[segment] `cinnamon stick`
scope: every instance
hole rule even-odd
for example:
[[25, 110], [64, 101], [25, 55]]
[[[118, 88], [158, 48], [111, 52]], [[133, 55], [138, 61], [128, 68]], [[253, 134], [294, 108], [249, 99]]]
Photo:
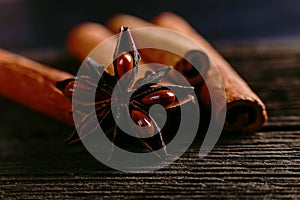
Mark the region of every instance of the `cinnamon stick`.
[[[117, 33], [120, 26], [125, 25], [131, 28], [140, 28], [147, 27], [149, 28], [144, 30], [140, 29], [132, 32], [133, 38], [134, 36], [136, 43], [140, 46], [139, 51], [143, 59], [152, 62], [160, 61], [160, 63], [169, 66], [173, 66], [177, 71], [186, 76], [187, 80], [193, 85], [196, 86], [201, 85], [203, 80], [207, 73], [209, 61], [206, 55], [200, 47], [199, 49], [199, 45], [183, 35], [177, 32], [168, 30], [168, 32], [164, 29], [151, 29], [151, 27], [155, 27], [155, 25], [135, 17], [127, 15], [118, 15], [110, 19], [106, 26], [114, 33]], [[187, 59], [191, 61], [196, 65], [201, 66], [200, 73], [190, 73], [189, 70], [192, 71], [194, 70], [190, 63]], [[176, 82], [178, 77], [171, 71], [172, 82]], [[175, 42], [174, 42], [174, 38], [181, 38]], [[150, 47], [155, 43], [155, 49]]]
[[[80, 61], [83, 61], [88, 56], [93, 58], [97, 63], [105, 66], [107, 70], [110, 74], [114, 75], [113, 62], [113, 53], [114, 53], [118, 35], [113, 33], [113, 32], [103, 25], [95, 22], [86, 21], [82, 23], [75, 25], [69, 32], [66, 39], [66, 49], [76, 58]], [[145, 71], [145, 70], [150, 68], [147, 66], [144, 68], [140, 69], [140, 73], [136, 74], [138, 79]], [[142, 57], [139, 63], [141, 65], [145, 64]], [[120, 31], [120, 26], [117, 32], [118, 34]]]
[[[232, 67], [199, 33], [195, 31], [187, 21], [174, 13], [166, 12], [155, 17], [151, 23], [150, 23], [132, 15], [120, 14], [112, 17], [108, 22], [107, 26], [114, 32], [116, 32], [118, 27], [125, 24], [133, 29], [134, 28], [147, 27], [151, 26], [158, 27], [162, 27], [181, 32], [194, 40], [200, 45], [208, 56], [216, 65], [222, 79], [223, 79], [226, 96], [226, 118], [224, 126], [224, 131], [229, 132], [252, 132], [256, 131], [262, 127], [268, 118], [265, 105], [258, 96]], [[211, 101], [206, 85], [200, 88], [199, 95], [203, 103], [209, 108]], [[214, 80], [214, 74], [207, 75], [206, 80]], [[161, 40], [165, 36], [157, 35], [156, 34], [157, 40]], [[178, 43], [178, 40], [173, 38], [172, 43]], [[152, 52], [149, 56], [155, 57], [154, 52]], [[218, 111], [222, 110], [221, 106], [218, 110]], [[199, 79], [200, 83], [203, 80]]]
[[[99, 44], [114, 34], [111, 31], [101, 24], [93, 22], [84, 22], [74, 26], [69, 32], [66, 38], [66, 47], [68, 51], [78, 59], [82, 62], [94, 48]], [[105, 50], [104, 52], [100, 52], [105, 55]]]
[[[116, 35], [103, 25], [99, 23], [88, 21], [84, 22], [76, 25], [71, 29], [67, 35], [66, 40], [66, 49], [77, 59], [82, 62], [86, 59], [87, 56], [92, 57], [99, 64], [105, 66], [107, 70], [110, 74], [114, 75], [112, 60], [115, 47], [117, 39], [117, 35]], [[118, 32], [119, 34], [120, 28]]]
[[3, 49], [0, 49], [0, 95], [1, 95], [39, 112], [69, 125], [73, 126], [73, 121], [71, 111], [72, 106], [70, 102], [60, 90], [56, 88], [55, 84], [58, 81], [73, 77], [73, 75], [55, 68], [37, 62], [25, 57]]

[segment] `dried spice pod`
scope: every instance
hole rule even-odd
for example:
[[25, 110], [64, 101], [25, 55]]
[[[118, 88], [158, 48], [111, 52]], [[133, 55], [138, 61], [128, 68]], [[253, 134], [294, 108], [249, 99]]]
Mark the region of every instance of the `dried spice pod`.
[[144, 137], [153, 137], [155, 132], [154, 125], [153, 126], [152, 121], [148, 115], [137, 109], [134, 109], [134, 108], [130, 110], [130, 115], [132, 119], [138, 126], [142, 127], [146, 127], [146, 131], [145, 129], [140, 130], [139, 128], [139, 134]]
[[[132, 28], [151, 27], [159, 27], [177, 31], [191, 38], [199, 44], [210, 59], [214, 61], [222, 79], [223, 79], [226, 98], [226, 104], [227, 109], [226, 116], [226, 120], [224, 126], [224, 131], [229, 132], [251, 132], [256, 131], [262, 127], [268, 118], [265, 104], [262, 101], [257, 95], [239, 75], [221, 55], [198, 33], [197, 33], [187, 21], [181, 17], [173, 13], [168, 12], [164, 12], [153, 19], [151, 23], [134, 16], [125, 14], [119, 14], [112, 17], [108, 22], [108, 26], [113, 33], [120, 24], [126, 24]], [[219, 94], [210, 94], [205, 83], [201, 88], [200, 86], [198, 92], [200, 99], [205, 105], [209, 109], [211, 105], [210, 95], [217, 99]], [[160, 42], [165, 41], [171, 41], [167, 43], [174, 46], [174, 43], [180, 44], [178, 48], [182, 45], [179, 38], [166, 38], [169, 36], [155, 35], [149, 35], [152, 41]], [[163, 63], [167, 61], [159, 58], [163, 57], [159, 52], [156, 59], [155, 52], [149, 53], [147, 52], [141, 55], [146, 58], [154, 59]], [[210, 77], [205, 77], [207, 84], [214, 84], [214, 73], [210, 74], [209, 69], [206, 75]], [[189, 82], [194, 86], [203, 82], [201, 78], [196, 77], [194, 80]], [[221, 104], [217, 110], [218, 113], [224, 108], [223, 104]], [[167, 58], [172, 60], [172, 54]], [[191, 71], [184, 66], [182, 67], [188, 71]]]
[[[147, 105], [152, 105], [160, 103], [163, 105], [167, 105], [173, 103], [175, 101], [176, 97], [176, 96], [171, 90], [167, 89], [161, 89], [163, 90], [155, 91], [153, 93], [146, 95], [145, 96], [141, 98], [141, 102]], [[161, 100], [163, 101], [160, 101]]]
[[[165, 150], [165, 143], [161, 131], [161, 127], [158, 126], [155, 119], [149, 114], [149, 110], [153, 103], [162, 105], [166, 109], [174, 109], [188, 102], [194, 103], [194, 96], [189, 94], [195, 89], [193, 87], [183, 86], [167, 83], [162, 83], [161, 79], [169, 73], [172, 67], [165, 67], [155, 71], [147, 71], [142, 77], [137, 77], [137, 74], [141, 58], [130, 31], [128, 27], [121, 26], [112, 59], [114, 74], [109, 73], [103, 65], [99, 65], [91, 56], [87, 57], [84, 62], [82, 67], [86, 68], [86, 74], [58, 82], [57, 85], [69, 98], [69, 92], [74, 91], [72, 100], [73, 105], [81, 107], [90, 106], [95, 106], [97, 119], [93, 118], [94, 114], [89, 112], [85, 113], [87, 109], [79, 110], [75, 109], [73, 114], [79, 117], [77, 128], [70, 136], [67, 140], [68, 143], [75, 143], [81, 139], [95, 133], [97, 122], [102, 127], [105, 133], [114, 145], [118, 136], [123, 133], [119, 125], [124, 122], [131, 131], [135, 132], [138, 139], [148, 150], [154, 150], [162, 148]], [[179, 88], [179, 90], [184, 90], [186, 95], [178, 99], [170, 89]], [[91, 93], [96, 90], [95, 98], [95, 102], [85, 101], [85, 97]], [[75, 88], [67, 88], [75, 80]], [[80, 87], [76, 87], [77, 81]], [[116, 112], [113, 116], [113, 108]], [[138, 126], [134, 126], [133, 122]], [[123, 144], [117, 144], [118, 146]]]

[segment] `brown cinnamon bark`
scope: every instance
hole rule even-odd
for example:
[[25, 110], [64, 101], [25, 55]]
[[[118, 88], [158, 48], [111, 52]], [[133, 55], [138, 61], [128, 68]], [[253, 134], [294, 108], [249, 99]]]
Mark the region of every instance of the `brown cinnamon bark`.
[[[116, 15], [109, 20], [107, 26], [114, 32], [116, 32], [119, 26], [124, 25], [131, 27], [132, 29], [136, 28], [153, 26], [162, 27], [181, 32], [194, 40], [200, 45], [208, 56], [216, 65], [222, 79], [223, 79], [226, 96], [226, 105], [227, 107], [226, 118], [224, 126], [224, 131], [231, 132], [251, 132], [256, 131], [261, 128], [268, 118], [265, 105], [255, 93], [233, 68], [199, 33], [195, 31], [187, 21], [181, 17], [173, 13], [166, 12], [159, 15], [153, 19], [153, 24], [134, 16], [123, 14]], [[199, 95], [203, 103], [209, 108], [211, 101], [206, 85], [205, 85], [199, 90]], [[205, 79], [210, 81], [214, 79], [214, 75], [207, 75], [209, 76]], [[178, 39], [171, 42], [177, 43]], [[221, 106], [217, 111], [222, 110]], [[151, 57], [154, 56], [152, 51]], [[203, 80], [199, 79], [199, 83]]]
[[[86, 57], [97, 45], [113, 35], [113, 33], [108, 29], [101, 24], [92, 22], [84, 22], [73, 27], [69, 32], [66, 39], [66, 47], [68, 51], [78, 59], [82, 62]], [[106, 52], [102, 52], [103, 55]]]
[[0, 49], [0, 95], [4, 96], [14, 101], [53, 118], [69, 125], [73, 126], [73, 120], [71, 112], [72, 107], [70, 102], [60, 90], [56, 88], [55, 84], [58, 81], [73, 77], [73, 75], [49, 66], [44, 65], [32, 60], [6, 50]]
[[[107, 39], [115, 34], [119, 34], [121, 23], [114, 28], [113, 32], [106, 27], [101, 24], [96, 23], [92, 22], [85, 22], [75, 26], [69, 33], [66, 44], [68, 50], [72, 54], [77, 58], [82, 61], [89, 55], [94, 55], [97, 60], [102, 64], [106, 62], [106, 60], [110, 60], [113, 58], [110, 54], [114, 49], [110, 48], [115, 46], [114, 40], [111, 38], [108, 41]], [[139, 52], [142, 56], [142, 60], [139, 64], [143, 64], [143, 60], [155, 60], [159, 59], [163, 61], [161, 63], [166, 65], [173, 66], [175, 69], [183, 74], [187, 71], [186, 69], [191, 67], [189, 63], [174, 52], [169, 52], [158, 48], [154, 49], [148, 48], [140, 49], [139, 48]], [[178, 41], [173, 48], [178, 50], [191, 60], [199, 63], [204, 61], [208, 62], [205, 54], [201, 51], [192, 47], [197, 45], [196, 43], [192, 44], [187, 44], [186, 41]], [[151, 40], [153, 38], [158, 38], [159, 33], [148, 33], [147, 31], [142, 33], [138, 32], [132, 32], [136, 43], [143, 43], [147, 46], [144, 41], [139, 41], [146, 37]], [[201, 72], [202, 76], [200, 74], [196, 74], [196, 76], [189, 76], [189, 81], [196, 84], [199, 79], [206, 75], [207, 68], [202, 67]], [[106, 43], [106, 49], [100, 52], [98, 49], [95, 49], [98, 45], [105, 41]], [[168, 77], [175, 81], [177, 76], [171, 72]], [[164, 41], [168, 43], [173, 39], [166, 35], [165, 34]], [[112, 66], [108, 67], [109, 72], [113, 74]], [[161, 42], [160, 45], [164, 45]]]
[[[173, 66], [177, 71], [186, 76], [187, 79], [192, 85], [197, 86], [202, 84], [202, 80], [207, 75], [208, 65], [202, 63], [207, 63], [208, 63], [208, 58], [199, 47], [199, 45], [183, 35], [179, 33], [174, 31], [169, 31], [167, 34], [164, 29], [158, 30], [150, 29], [144, 30], [144, 31], [140, 29], [140, 31], [132, 31], [132, 34], [135, 39], [137, 45], [141, 47], [151, 46], [155, 43], [156, 48], [140, 48], [139, 51], [143, 59], [148, 62], [155, 62], [159, 61], [159, 63], [170, 66]], [[120, 26], [125, 25], [133, 29], [137, 28], [148, 27], [158, 27], [153, 24], [145, 21], [133, 16], [125, 15], [116, 15], [115, 17], [111, 18], [107, 24], [108, 28], [114, 33], [117, 33]], [[200, 73], [190, 73], [189, 70], [193, 71], [193, 66], [183, 58], [187, 58], [195, 63], [201, 63]], [[177, 81], [175, 76], [171, 70], [172, 77], [172, 82]], [[167, 45], [169, 48], [168, 50], [164, 50]]]
[[[66, 49], [77, 59], [82, 62], [86, 59], [87, 56], [93, 57], [94, 60], [99, 64], [106, 66], [109, 73], [113, 75], [114, 73], [112, 62], [113, 54], [117, 40], [117, 36], [102, 24], [88, 21], [75, 25], [69, 32], [66, 39]], [[118, 34], [120, 30], [120, 26], [118, 32]]]

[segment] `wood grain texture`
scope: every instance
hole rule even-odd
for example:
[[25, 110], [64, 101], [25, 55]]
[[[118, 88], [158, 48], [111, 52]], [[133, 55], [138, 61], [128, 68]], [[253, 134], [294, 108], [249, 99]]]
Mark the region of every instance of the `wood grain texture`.
[[273, 55], [273, 50], [261, 52], [254, 44], [238, 46], [242, 51], [235, 51], [236, 46], [221, 45], [216, 47], [266, 103], [269, 115], [269, 121], [261, 131], [251, 134], [223, 134], [218, 143], [208, 156], [201, 160], [197, 156], [200, 147], [196, 144], [178, 160], [169, 166], [156, 172], [150, 173], [132, 174], [115, 171], [101, 164], [84, 149], [83, 145], [65, 145], [64, 140], [69, 134], [70, 128], [66, 126], [6, 99], [0, 99], [0, 131], [0, 198], [7, 199], [300, 199], [300, 100], [299, 85], [300, 67], [299, 54], [293, 52], [282, 60]]

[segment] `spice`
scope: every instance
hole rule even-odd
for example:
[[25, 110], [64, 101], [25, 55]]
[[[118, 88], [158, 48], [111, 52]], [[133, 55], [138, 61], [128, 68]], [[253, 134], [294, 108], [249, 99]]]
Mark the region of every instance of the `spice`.
[[[92, 114], [74, 110], [74, 115], [81, 115], [82, 120], [80, 124], [77, 128], [78, 132], [75, 130], [68, 139], [67, 142], [71, 144], [77, 142], [85, 137], [95, 133], [95, 124], [99, 123], [107, 136], [111, 139], [112, 143], [116, 143], [116, 137], [123, 132], [118, 126], [120, 122], [125, 122], [132, 131], [136, 129], [126, 117], [126, 113], [129, 113], [131, 118], [138, 126], [137, 131], [139, 140], [147, 149], [152, 151], [161, 148], [165, 148], [165, 142], [161, 130], [154, 118], [149, 114], [149, 110], [153, 104], [160, 104], [167, 110], [176, 108], [184, 103], [194, 103], [194, 96], [190, 95], [188, 91], [193, 91], [194, 87], [183, 86], [159, 82], [164, 77], [172, 70], [171, 66], [162, 68], [156, 71], [147, 71], [144, 76], [136, 80], [139, 67], [140, 55], [136, 47], [130, 31], [127, 27], [121, 26], [121, 31], [118, 38], [113, 58], [114, 75], [110, 74], [105, 67], [96, 63], [94, 59], [90, 57], [86, 57], [86, 65], [88, 74], [61, 81], [57, 83], [57, 87], [63, 91], [70, 98], [69, 92], [77, 92], [81, 98], [76, 99], [76, 95], [72, 98], [73, 104], [77, 104], [81, 106], [89, 105], [94, 102], [84, 102], [84, 96], [89, 95], [92, 90], [88, 89], [94, 87], [96, 92], [95, 97], [95, 108], [98, 121], [93, 121]], [[186, 95], [182, 98], [178, 98], [172, 90], [174, 88], [185, 91]], [[102, 76], [99, 82], [91, 77], [97, 75]], [[78, 81], [79, 85], [70, 88], [74, 81]], [[115, 116], [112, 115], [112, 106], [117, 112]], [[149, 142], [153, 136], [157, 138], [153, 143]], [[114, 90], [117, 95], [113, 96]]]
[[[96, 45], [113, 35], [111, 31], [104, 26], [98, 23], [92, 22], [86, 22], [77, 25], [70, 30], [69, 33], [66, 38], [66, 47], [69, 52], [79, 60], [82, 62], [86, 57], [96, 46]], [[113, 47], [113, 43], [111, 46]], [[101, 52], [104, 53], [106, 52]]]
[[56, 88], [55, 82], [73, 77], [74, 75], [35, 61], [4, 49], [0, 49], [0, 94], [14, 101], [55, 119], [68, 125], [73, 126], [73, 119], [71, 113], [71, 106], [70, 102], [61, 91]]
[[[216, 110], [218, 112], [222, 111], [226, 105], [227, 108], [226, 119], [224, 126], [224, 131], [229, 132], [251, 132], [256, 131], [262, 127], [268, 118], [265, 105], [257, 95], [221, 55], [198, 33], [197, 33], [185, 19], [173, 13], [167, 12], [159, 15], [153, 19], [153, 24], [131, 15], [121, 14], [112, 17], [109, 21], [107, 25], [112, 32], [115, 32], [119, 24], [126, 24], [132, 28], [151, 27], [159, 27], [177, 31], [186, 35], [198, 43], [210, 59], [215, 63], [220, 75], [223, 80], [226, 97], [226, 104], [221, 103]], [[211, 73], [208, 70], [204, 85], [198, 89], [199, 98], [209, 110], [211, 103], [210, 95], [214, 98], [218, 98], [218, 92], [209, 95], [209, 92], [206, 84], [214, 84], [215, 74]], [[180, 38], [170, 38], [169, 36], [156, 34], [151, 40], [157, 43], [164, 41], [171, 41], [170, 45], [175, 45], [172, 43], [180, 43]], [[149, 58], [148, 61], [165, 63], [165, 60], [155, 56], [155, 51], [150, 54], [146, 52], [141, 56]], [[204, 81], [200, 78], [196, 78], [190, 83], [194, 86]], [[144, 40], [138, 40], [137, 45], [143, 45]], [[180, 70], [185, 70], [184, 66], [180, 66]]]

